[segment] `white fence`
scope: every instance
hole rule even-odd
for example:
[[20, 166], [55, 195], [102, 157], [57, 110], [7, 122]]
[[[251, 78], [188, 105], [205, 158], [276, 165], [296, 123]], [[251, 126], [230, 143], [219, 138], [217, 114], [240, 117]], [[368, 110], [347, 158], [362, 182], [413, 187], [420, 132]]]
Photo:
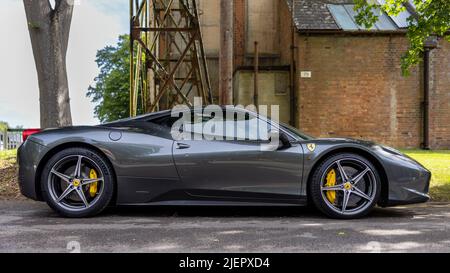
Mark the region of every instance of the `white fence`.
[[9, 131], [0, 132], [0, 150], [8, 150], [17, 149], [22, 143], [22, 134], [23, 130], [7, 130]]

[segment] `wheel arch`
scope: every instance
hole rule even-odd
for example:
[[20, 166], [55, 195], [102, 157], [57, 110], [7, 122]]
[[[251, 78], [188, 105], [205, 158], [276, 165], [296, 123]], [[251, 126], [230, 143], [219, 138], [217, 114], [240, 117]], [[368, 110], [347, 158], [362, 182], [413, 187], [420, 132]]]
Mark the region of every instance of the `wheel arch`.
[[42, 201], [43, 197], [41, 191], [41, 180], [42, 172], [46, 164], [50, 159], [54, 155], [63, 150], [73, 148], [83, 148], [92, 150], [98, 153], [104, 157], [107, 164], [109, 164], [112, 171], [112, 175], [114, 179], [115, 188], [113, 196], [112, 203], [116, 203], [117, 191], [117, 178], [114, 167], [112, 163], [104, 151], [97, 147], [91, 144], [82, 142], [68, 142], [56, 146], [49, 150], [43, 157], [40, 161], [36, 170], [35, 179], [35, 183], [36, 195], [38, 199]]
[[[317, 159], [308, 175], [306, 186], [307, 184], [307, 196], [311, 195], [309, 193], [311, 180], [315, 171], [321, 163], [331, 156], [342, 153], [353, 153], [362, 156], [368, 160], [374, 165], [378, 172], [381, 180], [381, 192], [380, 199], [377, 203], [382, 206], [386, 203], [388, 199], [389, 189], [389, 185], [386, 171], [381, 162], [378, 158], [368, 151], [360, 148], [354, 147], [340, 147], [324, 153]], [[308, 198], [309, 203], [309, 197]]]

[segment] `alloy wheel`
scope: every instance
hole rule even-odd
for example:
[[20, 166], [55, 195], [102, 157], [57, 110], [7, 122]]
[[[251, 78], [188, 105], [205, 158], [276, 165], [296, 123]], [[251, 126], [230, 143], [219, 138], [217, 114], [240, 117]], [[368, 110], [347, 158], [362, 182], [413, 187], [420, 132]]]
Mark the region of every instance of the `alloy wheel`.
[[104, 176], [102, 171], [98, 165], [91, 159], [85, 156], [79, 155], [71, 155], [59, 160], [52, 168], [48, 177], [48, 187], [50, 196], [56, 204], [64, 209], [71, 211], [83, 211], [93, 206], [99, 199], [104, 189]]
[[[373, 171], [366, 163], [354, 158], [345, 158], [334, 161], [323, 174], [321, 178], [321, 194], [323, 199], [327, 206], [338, 214], [351, 216], [361, 213], [373, 204], [377, 191], [377, 187], [376, 178]], [[334, 180], [330, 183], [329, 178], [330, 173], [334, 175], [335, 174]]]

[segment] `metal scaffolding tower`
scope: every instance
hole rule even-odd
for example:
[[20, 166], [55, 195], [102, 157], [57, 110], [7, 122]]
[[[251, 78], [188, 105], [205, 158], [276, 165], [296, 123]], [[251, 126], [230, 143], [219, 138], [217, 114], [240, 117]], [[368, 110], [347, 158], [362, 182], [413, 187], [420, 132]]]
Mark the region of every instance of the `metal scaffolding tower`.
[[196, 0], [130, 0], [130, 112], [131, 116], [136, 116], [138, 107], [142, 107], [143, 112], [152, 112], [165, 109], [169, 109], [178, 104], [185, 104], [192, 107], [194, 97], [201, 97], [204, 104], [212, 104], [213, 100], [206, 59], [203, 43]]

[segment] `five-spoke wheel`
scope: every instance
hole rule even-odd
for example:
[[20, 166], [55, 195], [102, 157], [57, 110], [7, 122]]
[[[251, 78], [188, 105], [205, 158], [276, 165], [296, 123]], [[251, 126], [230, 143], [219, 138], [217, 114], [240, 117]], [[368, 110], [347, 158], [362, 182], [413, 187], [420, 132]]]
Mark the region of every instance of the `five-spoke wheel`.
[[114, 184], [111, 169], [106, 159], [102, 156], [94, 151], [82, 148], [73, 148], [59, 152], [51, 158], [45, 168], [41, 182], [43, 194], [48, 204], [62, 215], [70, 217], [83, 217], [95, 215], [103, 210], [109, 203], [112, 197]]
[[355, 154], [337, 154], [323, 161], [316, 170], [310, 182], [310, 190], [311, 198], [317, 208], [329, 216], [336, 218], [348, 219], [361, 217], [367, 214], [376, 204], [379, 198], [380, 192], [380, 179], [378, 173], [372, 163], [363, 157]]

